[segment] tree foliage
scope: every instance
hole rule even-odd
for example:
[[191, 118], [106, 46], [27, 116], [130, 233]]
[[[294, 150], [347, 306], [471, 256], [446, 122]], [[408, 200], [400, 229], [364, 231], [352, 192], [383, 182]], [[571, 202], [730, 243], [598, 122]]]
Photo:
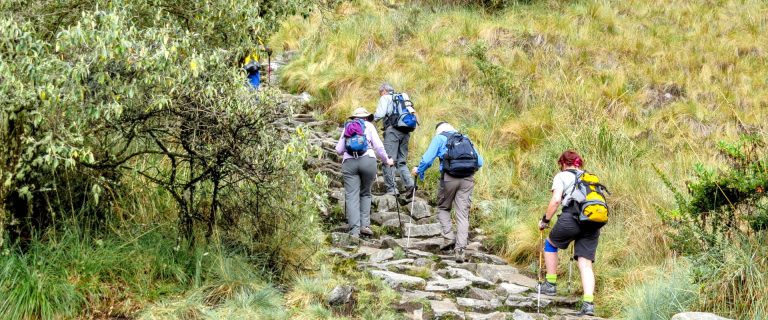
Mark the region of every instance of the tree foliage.
[[709, 169], [700, 164], [695, 167], [696, 180], [688, 184], [687, 195], [677, 191], [666, 177], [662, 175], [666, 185], [672, 189], [675, 194], [678, 206], [676, 210], [661, 213], [662, 219], [672, 227], [673, 248], [685, 254], [695, 254], [705, 252], [719, 245], [731, 243], [740, 237], [763, 232], [768, 228], [768, 170], [768, 152], [765, 142], [760, 135], [745, 135], [736, 143], [720, 142], [719, 147], [726, 164], [725, 168], [721, 170]]
[[[301, 262], [281, 252], [297, 248], [313, 249], [316, 240], [306, 220], [315, 212], [315, 180], [299, 170], [308, 150], [300, 135], [292, 138], [278, 131], [277, 120], [292, 113], [291, 106], [278, 101], [279, 93], [268, 91], [257, 93], [247, 88], [240, 65], [243, 56], [257, 48], [261, 40], [275, 28], [283, 16], [307, 11], [311, 4], [305, 0], [187, 2], [177, 1], [88, 1], [64, 0], [54, 1], [4, 1], [0, 5], [0, 165], [2, 211], [0, 231], [9, 225], [11, 240], [22, 242], [52, 227], [64, 213], [76, 221], [103, 224], [117, 205], [116, 198], [131, 196], [123, 184], [127, 179], [154, 184], [172, 196], [178, 210], [180, 244], [194, 245], [196, 234], [209, 236], [220, 229], [236, 247], [267, 258], [260, 262], [276, 272], [300, 266]], [[312, 255], [299, 249], [302, 259]]]

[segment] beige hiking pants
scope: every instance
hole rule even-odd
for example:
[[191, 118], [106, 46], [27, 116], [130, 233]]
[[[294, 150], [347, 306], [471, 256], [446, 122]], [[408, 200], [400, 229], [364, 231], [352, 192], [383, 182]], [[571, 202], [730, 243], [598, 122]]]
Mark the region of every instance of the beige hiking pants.
[[[471, 205], [471, 197], [474, 186], [474, 177], [458, 178], [445, 174], [441, 180], [437, 201], [438, 219], [442, 228], [442, 236], [447, 239], [456, 239], [455, 249], [462, 249], [466, 247], [468, 240], [469, 218], [469, 212]], [[455, 237], [452, 230], [451, 213], [451, 208], [455, 209], [457, 226]]]

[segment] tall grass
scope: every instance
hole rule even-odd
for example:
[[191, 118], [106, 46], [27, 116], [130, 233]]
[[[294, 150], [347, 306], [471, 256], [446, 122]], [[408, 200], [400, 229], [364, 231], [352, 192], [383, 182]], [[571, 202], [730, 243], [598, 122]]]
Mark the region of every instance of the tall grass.
[[[533, 226], [544, 211], [557, 157], [564, 149], [575, 148], [585, 157], [587, 169], [596, 172], [611, 189], [612, 220], [603, 231], [595, 268], [598, 275], [598, 306], [610, 315], [621, 310], [623, 288], [650, 279], [652, 274], [635, 272], [659, 267], [668, 257], [664, 227], [656, 214], [658, 208], [671, 208], [675, 202], [653, 170], [653, 164], [682, 187], [694, 163], [717, 164], [715, 145], [719, 140], [732, 139], [745, 130], [763, 130], [768, 116], [767, 49], [760, 44], [768, 42], [768, 28], [764, 18], [768, 4], [758, 1], [680, 2], [668, 0], [642, 1], [546, 1], [514, 6], [492, 15], [470, 7], [403, 5], [394, 10], [369, 0], [341, 3], [335, 11], [318, 13], [305, 20], [291, 20], [270, 40], [274, 47], [300, 50], [300, 55], [281, 71], [283, 85], [297, 91], [309, 91], [331, 119], [341, 119], [358, 105], [374, 109], [379, 83], [386, 81], [411, 94], [423, 125], [412, 136], [410, 165], [414, 165], [432, 137], [432, 129], [438, 121], [450, 121], [470, 135], [486, 158], [486, 167], [478, 174], [475, 195], [480, 199], [501, 200], [505, 209], [484, 215], [481, 222], [491, 232], [494, 245], [511, 260], [525, 264], [537, 255], [538, 230]], [[426, 181], [430, 191], [436, 177], [434, 173]]]
[[696, 305], [698, 297], [698, 288], [693, 282], [692, 274], [688, 261], [671, 261], [669, 268], [661, 268], [657, 271], [648, 271], [655, 273], [650, 281], [634, 285], [627, 289], [623, 300], [628, 302], [623, 309], [623, 318], [635, 320], [654, 319], [669, 319], [675, 314], [689, 310]]

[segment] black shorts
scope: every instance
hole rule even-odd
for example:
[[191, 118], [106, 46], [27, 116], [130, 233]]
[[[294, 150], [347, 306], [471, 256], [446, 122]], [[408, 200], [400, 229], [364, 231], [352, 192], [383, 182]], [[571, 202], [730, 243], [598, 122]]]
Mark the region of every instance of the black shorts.
[[549, 235], [550, 243], [557, 248], [563, 250], [567, 249], [571, 242], [575, 240], [574, 249], [574, 261], [579, 257], [583, 257], [594, 262], [600, 234], [600, 228], [603, 224], [580, 223], [578, 219], [578, 210], [575, 206], [564, 208], [562, 213], [555, 224]]

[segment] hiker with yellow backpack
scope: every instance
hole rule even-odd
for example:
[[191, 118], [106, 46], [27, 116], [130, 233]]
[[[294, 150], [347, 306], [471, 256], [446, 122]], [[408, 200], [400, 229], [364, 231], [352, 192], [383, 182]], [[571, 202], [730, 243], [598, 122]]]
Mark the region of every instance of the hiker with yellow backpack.
[[558, 163], [561, 171], [554, 177], [551, 190], [552, 196], [545, 214], [539, 222], [539, 229], [543, 230], [549, 227], [549, 223], [558, 209], [562, 206], [562, 212], [544, 243], [544, 259], [546, 267], [546, 280], [539, 284], [540, 293], [552, 296], [558, 294], [556, 289], [558, 258], [558, 249], [566, 250], [572, 241], [574, 243], [574, 255], [572, 259], [576, 260], [579, 268], [583, 287], [583, 299], [581, 314], [586, 315], [594, 315], [594, 298], [595, 278], [592, 266], [594, 262], [600, 234], [600, 228], [606, 224], [608, 219], [608, 210], [604, 194], [609, 191], [601, 184], [597, 176], [583, 170], [584, 163], [579, 154], [570, 150], [561, 153]]

